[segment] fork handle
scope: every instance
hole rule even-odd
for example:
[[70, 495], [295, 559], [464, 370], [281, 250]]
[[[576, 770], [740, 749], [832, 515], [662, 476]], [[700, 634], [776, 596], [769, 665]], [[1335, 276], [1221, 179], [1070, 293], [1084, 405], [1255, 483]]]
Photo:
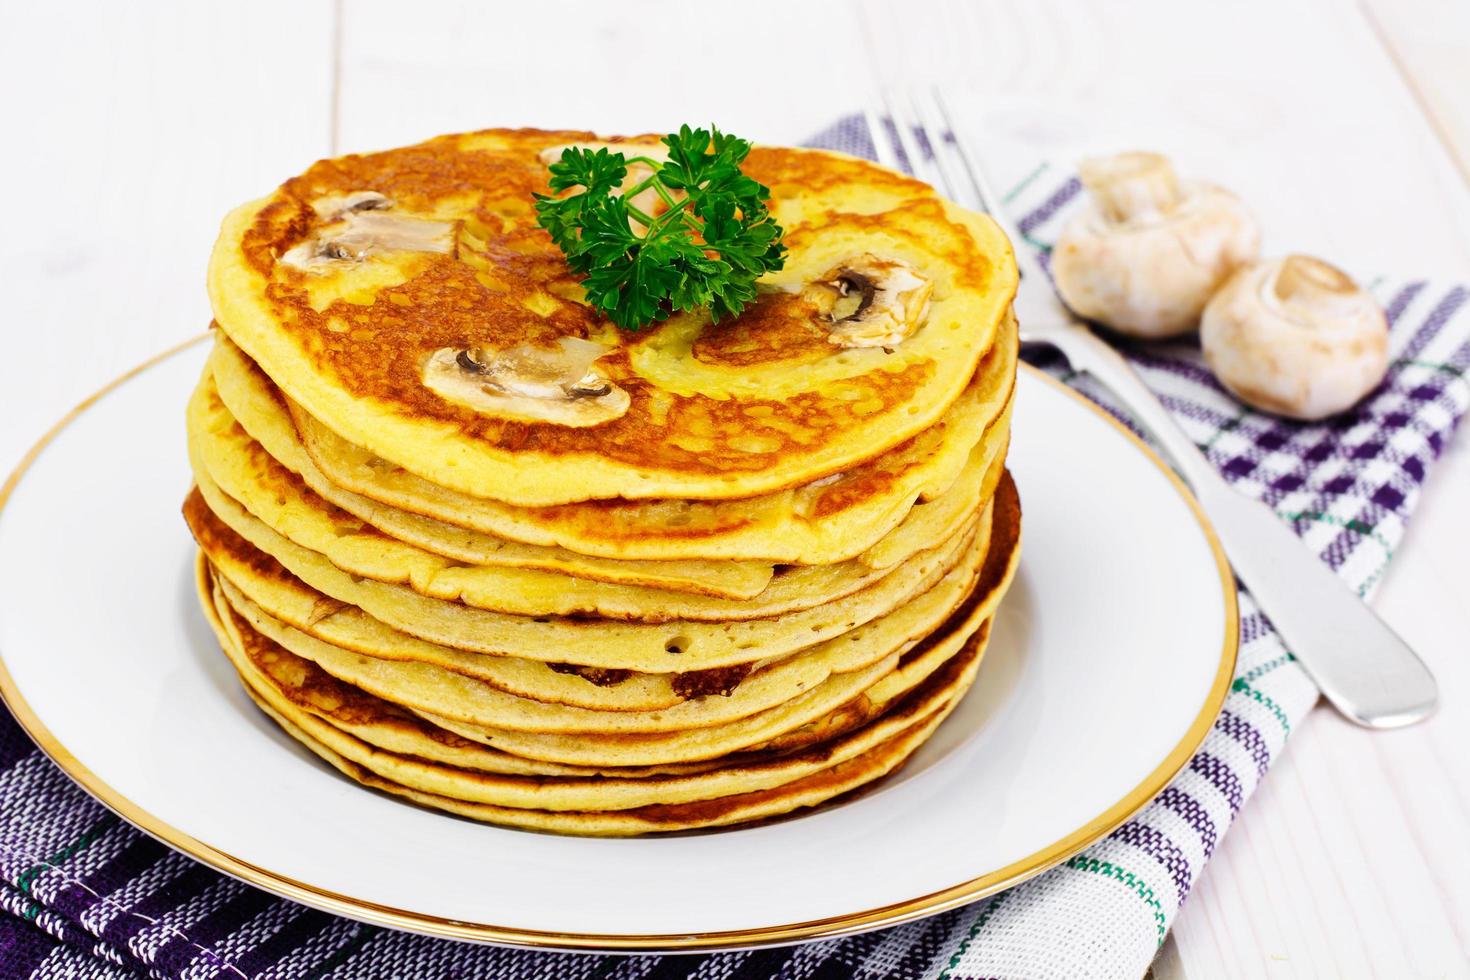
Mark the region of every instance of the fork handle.
[[1112, 391], [1154, 438], [1189, 485], [1212, 522], [1239, 579], [1275, 627], [1287, 647], [1332, 704], [1350, 720], [1368, 727], [1389, 728], [1411, 724], [1431, 714], [1437, 701], [1437, 684], [1425, 664], [1335, 573], [1303, 547], [1297, 536], [1265, 505], [1234, 490], [1192, 442], [1122, 356], [1083, 325], [1073, 324], [1067, 329], [1047, 329], [1045, 338], [1061, 349], [1075, 369], [1087, 371]]

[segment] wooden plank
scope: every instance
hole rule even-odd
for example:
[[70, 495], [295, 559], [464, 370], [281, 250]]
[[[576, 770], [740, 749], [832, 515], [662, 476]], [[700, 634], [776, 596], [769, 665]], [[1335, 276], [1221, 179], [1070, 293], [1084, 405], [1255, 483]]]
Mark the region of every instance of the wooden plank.
[[472, 4], [443, 0], [424, 0], [409, 18], [390, 0], [364, 0], [350, 5], [343, 27], [341, 136], [344, 150], [361, 150], [404, 144], [441, 133], [499, 126], [596, 129], [612, 133], [666, 132], [682, 123], [716, 122], [732, 131], [772, 141], [794, 141], [830, 122], [834, 107], [849, 104], [851, 86], [864, 80], [857, 27], [841, 2], [790, 3], [756, 0], [740, 4], [741, 30], [731, 30], [707, 5], [668, 0], [651, 0], [636, 7], [557, 0], [527, 4]]
[[1436, 131], [1457, 162], [1463, 176], [1470, 182], [1470, 102], [1464, 95], [1470, 91], [1470, 62], [1465, 55], [1470, 44], [1470, 5], [1453, 0], [1360, 0], [1368, 19]]
[[[1462, 708], [1470, 696], [1470, 668], [1463, 656], [1463, 640], [1470, 623], [1462, 598], [1470, 588], [1470, 518], [1463, 506], [1463, 488], [1470, 483], [1470, 432], [1463, 430], [1441, 460], [1374, 605], [1426, 658], [1439, 677], [1443, 708], [1429, 723], [1403, 732], [1372, 733], [1354, 729], [1322, 708], [1309, 720], [1226, 841], [1174, 931], [1191, 976], [1229, 975], [1220, 965], [1230, 962], [1241, 976], [1264, 968], [1284, 976], [1463, 976], [1470, 961], [1470, 848], [1462, 829], [1470, 823], [1470, 766], [1462, 747], [1470, 743], [1470, 722]], [[1370, 3], [1379, 37], [1393, 47], [1395, 69], [1408, 72], [1408, 80], [1382, 79], [1384, 89], [1400, 88], [1431, 114], [1425, 128], [1463, 157], [1470, 133], [1453, 80], [1467, 71], [1462, 59], [1470, 38], [1463, 5]], [[1420, 202], [1404, 212], [1416, 217], [1433, 209], [1433, 195], [1414, 194]], [[1435, 180], [1452, 201], [1464, 196], [1464, 189]], [[1273, 842], [1269, 853], [1254, 846], [1262, 836]], [[1465, 273], [1450, 267], [1447, 273], [1464, 282]], [[1392, 240], [1412, 240], [1407, 229]], [[1425, 121], [1417, 108], [1406, 117]]]
[[564, 0], [512, 7], [428, 0], [407, 20], [386, 0], [351, 4], [343, 29], [341, 135], [344, 150], [396, 145], [443, 132], [499, 125], [584, 126], [615, 132], [658, 130], [711, 118], [740, 133], [768, 141], [793, 141], [872, 101], [878, 86], [942, 83], [961, 92], [1002, 163], [1027, 168], [1038, 151], [1074, 156], [1079, 150], [1152, 146], [1172, 153], [1188, 169], [1230, 183], [1268, 217], [1268, 248], [1317, 251], [1357, 269], [1447, 274], [1470, 268], [1470, 206], [1455, 174], [1366, 25], [1338, 0], [1189, 7], [1153, 0], [1107, 9], [1064, 0], [1018, 5], [996, 0], [839, 3], [756, 0], [741, 5], [742, 22], [761, 27], [753, 32], [731, 31], [701, 5], [655, 0], [637, 9]]
[[246, 6], [178, 3], [136, 6], [99, 3], [7, 5], [0, 33], [0, 90], [6, 91], [5, 218], [5, 357], [0, 358], [0, 386], [7, 407], [0, 431], [0, 460], [15, 461], [36, 437], [82, 398], [133, 364], [206, 327], [210, 316], [204, 290], [204, 266], [221, 219], [230, 207], [261, 194], [328, 151], [332, 7], [276, 1]]

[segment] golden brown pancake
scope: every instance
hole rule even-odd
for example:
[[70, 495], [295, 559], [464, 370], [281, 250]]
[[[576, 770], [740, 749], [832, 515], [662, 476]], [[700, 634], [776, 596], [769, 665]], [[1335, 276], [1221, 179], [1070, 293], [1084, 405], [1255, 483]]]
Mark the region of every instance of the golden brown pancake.
[[[558, 572], [493, 565], [469, 565], [397, 539], [322, 498], [244, 432], [217, 396], [211, 378], [204, 378], [190, 403], [188, 428], [191, 449], [215, 484], [253, 517], [297, 545], [323, 555], [343, 571], [379, 581], [402, 584], [425, 596], [458, 601], [477, 608], [533, 616], [578, 614], [654, 622], [682, 619], [717, 621], [766, 618], [828, 603], [858, 592], [915, 560], [937, 540], [952, 539], [973, 516], [985, 481], [989, 457], [976, 454], [941, 500], [920, 507], [884, 540], [901, 557], [896, 565], [856, 558], [836, 565], [785, 567], [759, 594], [742, 600], [639, 585], [590, 581]], [[923, 518], [938, 515], [938, 526]], [[909, 540], [888, 543], [895, 536]]]
[[[586, 303], [579, 276], [537, 223], [535, 203], [563, 146], [600, 142], [589, 133], [489, 129], [378, 153], [325, 160], [226, 218], [208, 268], [217, 344], [186, 412], [187, 445], [195, 481], [183, 514], [200, 548], [196, 579], [203, 609], [251, 699], [290, 735], [351, 779], [422, 805], [507, 826], [576, 834], [627, 835], [751, 823], [836, 799], [900, 767], [947, 716], [974, 680], [996, 609], [1018, 569], [1021, 515], [1006, 465], [1019, 338], [1011, 303], [1017, 278], [1010, 247], [990, 220], [941, 200], [928, 185], [867, 162], [823, 151], [755, 147], [742, 167], [767, 186], [787, 257], [737, 315], [679, 312], [636, 330], [619, 329]], [[646, 138], [610, 143], [635, 153], [661, 152]]]
[[[425, 640], [473, 652], [608, 669], [628, 669], [654, 673], [725, 667], [790, 654], [851, 631], [887, 613], [950, 576], [961, 584], [973, 578], [985, 553], [976, 549], [972, 532], [927, 553], [856, 594], [825, 605], [772, 618], [714, 623], [685, 620], [649, 623], [570, 617], [528, 617], [494, 612], [421, 595], [408, 588], [349, 575], [318, 554], [295, 545], [254, 519], [209, 482], [207, 475], [196, 472], [197, 490], [186, 503], [185, 515], [205, 550], [222, 546], [221, 524], [250, 542], [253, 551], [264, 552], [299, 579], [339, 603], [357, 607], [390, 626]], [[244, 565], [255, 563], [254, 557], [237, 556]], [[294, 617], [271, 611], [290, 623]]]
[[267, 376], [222, 333], [217, 332], [208, 372], [224, 405], [238, 424], [280, 464], [298, 475], [310, 489], [328, 501], [390, 535], [466, 563], [563, 573], [587, 580], [650, 586], [737, 599], [755, 597], [769, 584], [774, 570], [770, 562], [725, 560], [631, 561], [593, 557], [555, 546], [528, 544], [448, 524], [357, 493], [328, 479], [308, 455], [296, 431], [285, 398]]
[[302, 442], [316, 467], [333, 483], [373, 500], [457, 526], [526, 543], [561, 547], [584, 554], [627, 559], [730, 559], [816, 564], [844, 561], [871, 547], [904, 520], [914, 503], [942, 495], [957, 477], [978, 442], [990, 449], [1007, 431], [1019, 341], [1014, 317], [1008, 317], [972, 382], [939, 421], [917, 436], [848, 470], [799, 487], [734, 500], [706, 501], [679, 499], [593, 501], [575, 505], [527, 508], [463, 494], [430, 482], [344, 440], [294, 404], [291, 411]]
[[[473, 761], [490, 763], [495, 769], [464, 766], [432, 757], [452, 735], [418, 721], [419, 738], [410, 739], [412, 719], [401, 719], [398, 730], [412, 752], [392, 752], [352, 734], [354, 730], [379, 734], [395, 711], [390, 703], [365, 696], [329, 678], [252, 631], [224, 605], [214, 623], [250, 694], [364, 767], [384, 777], [470, 801], [511, 807], [558, 810], [618, 810], [650, 805], [692, 802], [775, 787], [838, 765], [882, 743], [911, 726], [916, 718], [899, 714], [820, 748], [761, 759], [744, 757], [728, 765], [714, 763], [690, 772], [583, 770], [539, 764], [480, 747]], [[922, 718], [942, 708], [949, 692], [936, 688], [913, 715]], [[469, 750], [461, 749], [457, 758], [469, 758]]]
[[[324, 161], [227, 217], [210, 264], [210, 297], [219, 324], [296, 403], [342, 438], [442, 487], [527, 507], [603, 498], [723, 499], [779, 491], [847, 470], [914, 437], [937, 422], [965, 388], [1008, 310], [1017, 279], [1009, 244], [989, 220], [948, 204], [919, 182], [865, 161], [821, 151], [760, 147], [747, 160], [747, 171], [770, 186], [789, 252], [784, 270], [765, 276], [761, 298], [735, 320], [713, 325], [705, 315], [681, 314], [639, 334], [613, 328], [582, 303], [578, 281], [533, 216], [532, 194], [546, 189], [545, 151], [594, 138], [588, 133], [497, 130], [444, 137], [401, 149]], [[605, 405], [547, 406], [550, 422], [502, 406], [457, 401], [426, 383], [426, 366], [438, 352], [555, 348], [565, 337], [604, 345], [597, 364]], [[843, 347], [804, 289], [866, 254], [900, 265], [932, 286], [927, 315], [913, 332], [891, 347]], [[337, 243], [367, 227], [387, 230], [366, 250], [346, 250]], [[373, 194], [371, 221], [352, 208]]]
[[[880, 720], [828, 744], [763, 759], [735, 758], [729, 765], [699, 771], [629, 779], [538, 776], [528, 779], [456, 767], [378, 748], [327, 722], [319, 711], [302, 710], [257, 668], [218, 617], [211, 617], [224, 645], [241, 669], [246, 690], [262, 710], [310, 750], [361, 783], [427, 806], [502, 825], [566, 833], [619, 836], [720, 826], [768, 817], [825, 802], [895, 770], [942, 722], [974, 680], [989, 631], [984, 629], [938, 673], [893, 705]], [[638, 805], [637, 800], [651, 797], [685, 800]]]

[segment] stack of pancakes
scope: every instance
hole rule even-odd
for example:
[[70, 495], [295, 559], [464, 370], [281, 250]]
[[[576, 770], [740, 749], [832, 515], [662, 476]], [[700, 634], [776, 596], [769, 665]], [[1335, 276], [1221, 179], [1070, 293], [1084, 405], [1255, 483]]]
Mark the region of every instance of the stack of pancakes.
[[818, 151], [757, 147], [743, 169], [769, 187], [790, 257], [735, 320], [683, 313], [636, 333], [616, 329], [582, 303], [578, 279], [535, 221], [532, 203], [558, 147], [599, 139], [577, 132], [486, 131], [376, 154], [324, 161], [227, 218], [209, 270], [217, 342], [187, 411], [194, 486], [183, 509], [200, 549], [199, 584], [204, 609], [252, 699], [286, 731], [354, 780], [425, 805], [496, 823], [568, 833], [631, 834], [733, 824], [816, 805], [894, 771], [935, 730], [973, 682], [995, 610], [1016, 567], [1021, 513], [1005, 464], [1018, 341], [1010, 306], [1017, 278], [1008, 244], [988, 221], [937, 198], [928, 186], [862, 161]]

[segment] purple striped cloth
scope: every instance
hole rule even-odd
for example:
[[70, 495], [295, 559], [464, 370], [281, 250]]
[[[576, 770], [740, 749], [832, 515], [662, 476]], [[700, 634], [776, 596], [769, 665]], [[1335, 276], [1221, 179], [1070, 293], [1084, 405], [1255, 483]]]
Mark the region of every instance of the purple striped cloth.
[[[627, 957], [537, 953], [469, 945], [389, 931], [314, 911], [224, 877], [158, 844], [95, 803], [38, 752], [9, 716], [0, 711], [0, 976], [35, 978], [369, 978], [444, 977], [638, 980], [838, 980], [1125, 977], [1142, 975], [1213, 850], [1318, 694], [1247, 595], [1242, 593], [1243, 640], [1237, 679], [1219, 721], [1189, 766], [1150, 806], [1110, 836], [1066, 864], [999, 896], [895, 929], [797, 947], [731, 954]], [[1323, 424], [1296, 425], [1251, 412], [1227, 396], [1204, 369], [1197, 348], [1184, 342], [1126, 351], [1197, 443], [1242, 490], [1267, 500], [1318, 555], [1365, 595], [1373, 589], [1398, 543], [1427, 473], [1470, 402], [1470, 322], [1464, 289], [1383, 280], [1372, 283], [1392, 322], [1393, 369], [1382, 387], [1353, 412]], [[1026, 239], [1043, 252], [1079, 196], [1078, 182], [1062, 170], [1042, 165], [1008, 196]], [[871, 157], [873, 148], [859, 120], [849, 118], [820, 135], [813, 143]], [[1025, 355], [1108, 406], [1107, 399], [1048, 350]]]

